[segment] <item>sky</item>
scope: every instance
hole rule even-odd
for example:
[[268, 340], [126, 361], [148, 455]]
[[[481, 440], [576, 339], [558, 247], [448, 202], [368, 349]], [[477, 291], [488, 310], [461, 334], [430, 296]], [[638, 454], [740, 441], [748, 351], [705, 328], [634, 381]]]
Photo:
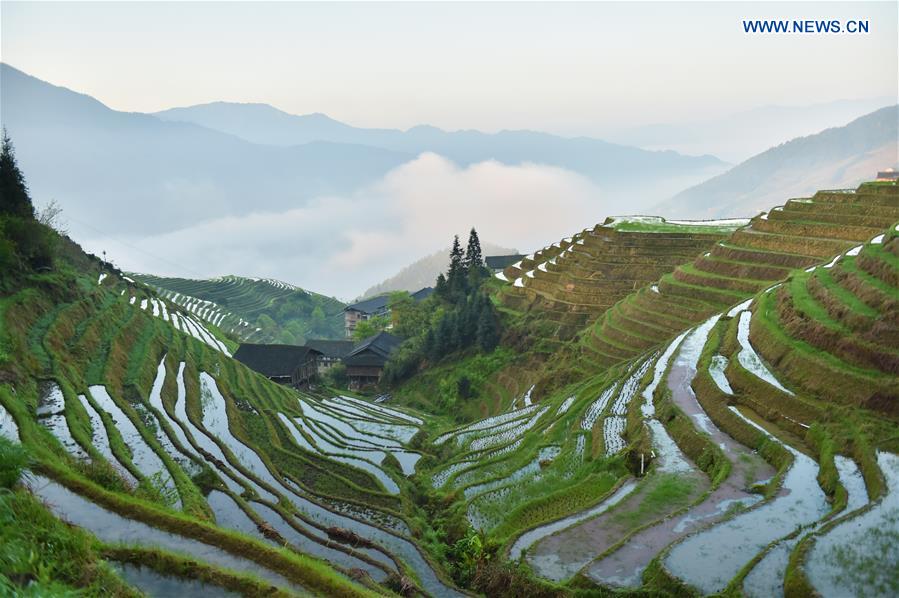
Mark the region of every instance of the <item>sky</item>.
[[[264, 102], [294, 114], [323, 113], [354, 126], [404, 129], [426, 123], [449, 130], [529, 129], [572, 136], [586, 135], [655, 148], [653, 136], [635, 137], [638, 127], [660, 123], [677, 127], [683, 145], [672, 145], [668, 134], [659, 147], [692, 153], [714, 153], [735, 162], [793, 137], [848, 122], [849, 117], [808, 130], [787, 131], [802, 119], [788, 115], [768, 123], [777, 131], [762, 131], [755, 121], [731, 116], [772, 106], [810, 107], [847, 99], [869, 102], [853, 118], [897, 98], [899, 2], [699, 2], [503, 3], [21, 2], [0, 1], [0, 60], [42, 80], [87, 94], [120, 111], [148, 112], [215, 101]], [[538, 164], [505, 165], [490, 161], [462, 167], [440, 156], [425, 153], [396, 168], [377, 181], [339, 196], [324, 196], [279, 211], [263, 208], [240, 215], [210, 206], [208, 219], [173, 221], [170, 230], [120, 234], [111, 222], [78, 223], [76, 207], [70, 207], [71, 226], [87, 251], [103, 252], [126, 270], [195, 277], [235, 274], [276, 278], [348, 300], [477, 225], [482, 239], [529, 252], [601, 221], [615, 200], [575, 172]], [[755, 35], [743, 33], [742, 19], [867, 19], [871, 25], [868, 35]], [[718, 126], [728, 118], [748, 130]], [[763, 133], [749, 152], [751, 130]], [[736, 144], [729, 154], [721, 136]]]
[[[896, 96], [897, 44], [897, 3], [743, 3], [739, 2], [519, 3], [131, 3], [20, 3], [3, 1], [1, 59], [39, 78], [87, 93], [118, 110], [147, 112], [217, 100], [266, 102], [296, 114], [320, 112], [357, 126], [406, 128], [425, 123], [451, 130], [525, 128], [565, 134], [592, 134], [615, 127], [706, 119], [767, 105], [802, 105], [833, 100]], [[870, 19], [869, 35], [746, 35], [740, 21], [754, 18]]]

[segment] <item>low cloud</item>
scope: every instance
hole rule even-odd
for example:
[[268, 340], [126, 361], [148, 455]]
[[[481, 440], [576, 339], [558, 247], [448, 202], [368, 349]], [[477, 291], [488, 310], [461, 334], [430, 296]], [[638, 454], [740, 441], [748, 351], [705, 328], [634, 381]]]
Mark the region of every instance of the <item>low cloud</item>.
[[441, 156], [426, 153], [386, 174], [380, 181], [347, 196], [324, 196], [294, 210], [219, 217], [159, 235], [125, 239], [123, 244], [88, 239], [84, 247], [97, 253], [105, 248], [123, 269], [184, 277], [206, 277], [228, 274], [279, 278], [308, 289], [346, 299], [354, 297], [411, 262], [446, 245], [455, 233], [464, 238], [473, 225], [483, 240], [528, 251], [539, 248], [594, 223], [606, 215], [598, 188], [586, 178], [565, 169], [534, 164], [511, 166], [489, 161], [461, 168]]

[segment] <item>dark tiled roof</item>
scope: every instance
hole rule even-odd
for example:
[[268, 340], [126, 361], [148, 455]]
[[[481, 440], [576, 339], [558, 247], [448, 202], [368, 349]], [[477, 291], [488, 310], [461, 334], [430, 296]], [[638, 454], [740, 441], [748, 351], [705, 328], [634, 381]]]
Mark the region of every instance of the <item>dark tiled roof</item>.
[[345, 366], [350, 367], [383, 367], [387, 361], [387, 357], [367, 351], [360, 354], [346, 357], [342, 360]]
[[522, 259], [524, 255], [517, 254], [513, 255], [489, 256], [485, 257], [486, 266], [491, 269], [504, 269]]
[[389, 294], [384, 294], [349, 305], [345, 309], [345, 311], [352, 310], [359, 311], [363, 313], [372, 314], [377, 312], [386, 308], [389, 300]]
[[268, 377], [290, 377], [295, 369], [309, 359], [310, 354], [321, 354], [318, 350], [305, 346], [264, 344], [241, 344], [233, 357], [252, 369]]
[[348, 355], [347, 358], [361, 354], [364, 352], [369, 352], [380, 355], [386, 359], [401, 343], [401, 339], [386, 332], [381, 332], [359, 342]]
[[314, 339], [306, 341], [306, 346], [319, 351], [326, 357], [335, 358], [342, 358], [351, 352], [354, 346], [353, 340], [336, 340]]
[[410, 294], [414, 301], [421, 301], [431, 296], [434, 292], [434, 287], [426, 287]]

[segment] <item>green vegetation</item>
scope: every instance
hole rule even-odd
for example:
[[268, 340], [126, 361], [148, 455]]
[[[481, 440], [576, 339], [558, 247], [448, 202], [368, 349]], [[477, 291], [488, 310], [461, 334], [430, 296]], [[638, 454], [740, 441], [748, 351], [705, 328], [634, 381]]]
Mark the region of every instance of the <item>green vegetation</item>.
[[398, 314], [398, 320], [402, 322], [403, 311], [413, 319], [399, 330], [410, 335], [389, 361], [384, 372], [384, 382], [389, 385], [396, 384], [450, 355], [466, 352], [491, 353], [499, 344], [500, 332], [498, 318], [492, 303], [485, 292], [484, 282], [488, 275], [484, 266], [477, 232], [472, 228], [464, 255], [457, 235], [454, 239], [447, 276], [439, 274], [433, 296], [422, 302], [421, 311], [407, 307]]
[[307, 339], [343, 339], [344, 335], [343, 303], [336, 299], [310, 292], [276, 280], [243, 278], [238, 276], [228, 276], [207, 280], [171, 278], [135, 273], [133, 277], [156, 289], [160, 295], [190, 311], [241, 341], [303, 345]]

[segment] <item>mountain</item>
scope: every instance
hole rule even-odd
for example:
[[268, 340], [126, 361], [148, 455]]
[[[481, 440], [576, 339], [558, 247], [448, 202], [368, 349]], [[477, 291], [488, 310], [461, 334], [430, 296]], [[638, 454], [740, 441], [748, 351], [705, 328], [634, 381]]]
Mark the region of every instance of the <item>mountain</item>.
[[585, 137], [568, 138], [527, 130], [508, 130], [490, 134], [472, 130], [448, 132], [432, 126], [422, 125], [405, 130], [355, 128], [320, 114], [292, 115], [265, 104], [216, 103], [172, 109], [156, 113], [158, 118], [171, 122], [192, 123], [234, 135], [254, 143], [285, 146], [321, 141], [372, 146], [415, 155], [425, 152], [437, 153], [463, 166], [494, 159], [505, 164], [538, 163], [568, 169], [588, 177], [599, 184], [631, 194], [631, 200], [647, 205], [646, 196], [656, 196], [682, 178], [708, 177], [721, 171], [726, 165], [714, 156], [685, 156], [672, 151], [650, 151]]
[[343, 303], [335, 299], [311, 292], [278, 280], [227, 276], [205, 280], [175, 278], [133, 273], [134, 278], [154, 288], [159, 295], [244, 342], [303, 345], [307, 339], [344, 339]]
[[174, 230], [189, 222], [199, 222], [216, 216], [241, 215], [251, 212], [283, 210], [300, 206], [314, 196], [350, 192], [383, 176], [387, 171], [411, 159], [412, 155], [387, 149], [320, 141], [290, 147], [257, 145], [234, 136], [189, 123], [163, 121], [151, 115], [114, 111], [89, 96], [38, 80], [4, 63], [0, 68], [2, 123], [15, 143], [18, 160], [28, 175], [33, 197], [45, 202], [54, 197], [64, 208], [76, 233], [98, 228], [104, 234], [150, 233]]
[[[368, 289], [363, 293], [362, 298], [371, 297], [392, 291], [406, 291], [413, 292], [425, 287], [433, 286], [439, 273], [446, 272], [450, 248], [448, 247], [422, 258], [405, 267], [395, 275]], [[498, 255], [507, 255], [519, 253], [516, 249], [511, 249], [487, 243], [482, 243], [483, 256]]]
[[688, 154], [699, 154], [710, 153], [730, 162], [737, 163], [788, 140], [817, 133], [841, 123], [846, 123], [894, 102], [888, 97], [844, 100], [804, 106], [764, 106], [708, 120], [672, 124], [662, 123], [606, 130], [601, 133], [604, 139], [650, 149], [665, 148]]
[[817, 134], [792, 140], [751, 158], [720, 175], [684, 191], [656, 207], [654, 211], [665, 216], [674, 215], [681, 218], [715, 218], [752, 215], [769, 207], [785, 197], [803, 196], [818, 188], [840, 188], [853, 187], [863, 181], [873, 178], [877, 171], [899, 164], [897, 144], [899, 105], [883, 108], [840, 127], [828, 129]]

